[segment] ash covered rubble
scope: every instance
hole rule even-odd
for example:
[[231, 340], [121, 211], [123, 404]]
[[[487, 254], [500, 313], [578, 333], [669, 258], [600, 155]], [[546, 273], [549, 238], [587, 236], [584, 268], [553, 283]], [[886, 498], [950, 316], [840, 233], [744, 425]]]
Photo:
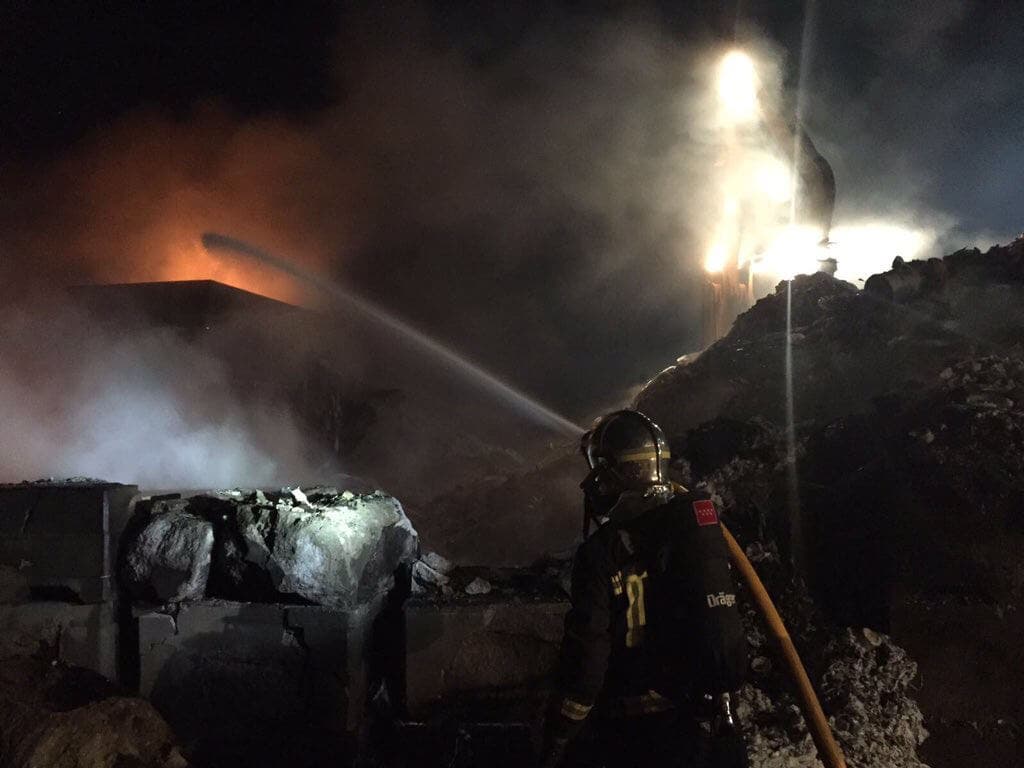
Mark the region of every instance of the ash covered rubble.
[[416, 599], [441, 604], [448, 602], [459, 603], [471, 602], [475, 599], [504, 599], [522, 601], [553, 600], [566, 599], [570, 593], [571, 551], [543, 557], [529, 566], [512, 567], [490, 566], [468, 566], [460, 565], [434, 552], [427, 552], [412, 567], [412, 594]]
[[[867, 627], [841, 625], [826, 615], [786, 556], [787, 532], [771, 514], [785, 483], [787, 448], [784, 431], [759, 418], [745, 422], [717, 419], [689, 432], [673, 468], [680, 479], [709, 489], [725, 521], [741, 541], [782, 614], [851, 766], [922, 766], [916, 751], [927, 736], [923, 715], [913, 695], [918, 665], [890, 636]], [[820, 766], [815, 748], [799, 710], [792, 687], [745, 588], [740, 594], [751, 655], [750, 681], [741, 692], [737, 712], [745, 731], [752, 766], [788, 768]]]
[[[784, 372], [786, 284], [737, 319], [731, 333], [700, 355], [664, 371], [641, 392], [636, 405], [668, 429], [674, 452], [693, 461], [680, 469], [719, 492], [727, 515], [742, 541], [755, 548], [774, 538], [782, 561], [797, 566], [772, 592], [781, 595], [796, 575], [808, 584], [807, 609], [784, 611], [794, 628], [812, 617], [823, 629], [798, 647], [807, 654], [852, 763], [867, 765], [912, 764], [913, 744], [925, 731], [911, 697], [920, 704], [930, 736], [919, 748], [923, 759], [935, 768], [964, 764], [995, 765], [1014, 761], [1021, 750], [1019, 726], [1024, 715], [1016, 692], [1024, 680], [1024, 666], [1008, 638], [1019, 635], [1024, 535], [1019, 501], [1024, 485], [1024, 348], [1024, 239], [983, 253], [972, 249], [918, 265], [900, 264], [860, 292], [823, 274], [795, 278], [792, 287], [796, 476], [792, 484], [785, 460]], [[837, 649], [836, 663], [852, 665], [838, 677], [814, 660], [821, 648]], [[858, 728], [844, 726], [845, 712], [835, 706], [844, 696], [861, 702]], [[883, 643], [865, 656], [859, 631], [840, 628], [867, 626]], [[877, 729], [875, 742], [895, 750], [888, 758], [857, 736]], [[878, 679], [897, 681], [897, 697], [878, 697]], [[867, 660], [884, 658], [871, 675], [861, 677]], [[907, 288], [907, 273], [916, 271], [924, 276]], [[876, 286], [891, 281], [901, 289], [887, 293]], [[922, 672], [910, 687], [914, 661]], [[828, 681], [849, 679], [845, 689]]]

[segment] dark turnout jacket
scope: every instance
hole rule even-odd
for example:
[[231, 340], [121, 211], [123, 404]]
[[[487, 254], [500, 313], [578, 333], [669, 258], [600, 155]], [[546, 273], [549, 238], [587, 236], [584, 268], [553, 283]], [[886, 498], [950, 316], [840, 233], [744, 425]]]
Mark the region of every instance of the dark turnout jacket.
[[633, 496], [620, 499], [609, 519], [577, 549], [572, 574], [572, 607], [567, 616], [557, 680], [561, 726], [558, 730], [568, 737], [597, 704], [606, 716], [632, 716], [660, 712], [680, 705], [702, 692], [715, 693], [739, 688], [746, 670], [746, 645], [728, 562], [728, 553], [714, 506], [705, 494], [681, 493], [670, 498]]

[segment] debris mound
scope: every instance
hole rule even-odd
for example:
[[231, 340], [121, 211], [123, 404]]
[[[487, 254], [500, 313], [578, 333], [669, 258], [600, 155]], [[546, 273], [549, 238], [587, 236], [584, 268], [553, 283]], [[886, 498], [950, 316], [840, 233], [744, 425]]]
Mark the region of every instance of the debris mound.
[[[908, 271], [942, 275], [941, 279], [922, 280], [913, 290], [899, 293], [900, 302], [888, 301], [881, 291], [861, 291], [822, 272], [785, 281], [736, 320], [729, 333], [699, 355], [686, 357], [651, 380], [637, 398], [636, 407], [651, 416], [672, 437], [680, 437], [688, 430], [718, 415], [739, 419], [760, 417], [781, 425], [785, 418], [785, 351], [788, 340], [792, 343], [794, 396], [798, 419], [827, 422], [840, 416], [869, 410], [874, 397], [930, 379], [952, 361], [987, 351], [1009, 351], [1024, 335], [1024, 238], [989, 251], [963, 250], [937, 261], [901, 263], [892, 272], [870, 278], [888, 281]], [[791, 335], [787, 337], [787, 306], [790, 310]]]
[[[935, 767], [978, 763], [980, 754], [999, 764], [999, 755], [1020, 753], [1019, 733], [1002, 724], [1021, 722], [1024, 712], [1014, 692], [1024, 685], [1024, 669], [1007, 637], [1020, 632], [1024, 570], [1019, 557], [1024, 538], [1020, 502], [1024, 481], [1024, 239], [989, 251], [965, 250], [939, 260], [895, 264], [893, 270], [870, 279], [870, 290], [858, 291], [824, 274], [797, 277], [739, 317], [729, 334], [703, 352], [663, 371], [642, 390], [635, 404], [666, 429], [681, 482], [704, 483], [721, 499], [726, 519], [746, 546], [771, 552], [792, 570], [771, 592], [805, 579], [809, 603], [828, 630], [817, 640], [793, 634], [819, 688], [833, 691], [824, 702], [853, 765], [907, 765], [925, 726], [932, 736], [919, 747], [922, 758]], [[786, 344], [792, 344], [795, 466], [786, 462]], [[881, 639], [887, 664], [877, 668], [861, 642], [860, 627], [870, 627]], [[858, 680], [867, 669], [877, 690], [885, 690], [876, 680], [898, 681], [896, 699], [880, 699]], [[906, 682], [915, 661], [922, 671], [912, 690], [927, 720], [916, 718]], [[800, 607], [783, 611], [797, 628], [809, 613]], [[781, 741], [781, 730], [767, 732], [765, 759]], [[827, 673], [826, 649], [840, 660], [843, 673]], [[791, 306], [791, 335], [786, 333], [786, 304]], [[873, 734], [874, 751], [857, 733]], [[861, 703], [844, 705], [839, 691]]]

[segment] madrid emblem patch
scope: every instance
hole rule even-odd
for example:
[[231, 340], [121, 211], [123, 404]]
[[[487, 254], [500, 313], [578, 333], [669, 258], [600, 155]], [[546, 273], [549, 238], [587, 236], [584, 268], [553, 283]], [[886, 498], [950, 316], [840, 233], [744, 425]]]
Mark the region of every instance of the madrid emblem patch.
[[699, 500], [693, 502], [693, 507], [697, 522], [699, 526], [714, 525], [718, 523], [718, 517], [714, 506], [711, 500]]

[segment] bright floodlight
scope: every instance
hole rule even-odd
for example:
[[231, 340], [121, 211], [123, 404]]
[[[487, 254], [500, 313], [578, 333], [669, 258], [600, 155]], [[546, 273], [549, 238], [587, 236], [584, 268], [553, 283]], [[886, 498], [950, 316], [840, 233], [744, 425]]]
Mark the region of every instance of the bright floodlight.
[[736, 122], [745, 122], [755, 119], [757, 111], [757, 78], [755, 64], [749, 55], [740, 51], [732, 51], [725, 55], [719, 66], [718, 77], [718, 95], [726, 117]]
[[811, 274], [819, 270], [818, 260], [825, 257], [824, 249], [820, 245], [821, 234], [815, 227], [791, 225], [778, 232], [762, 256], [762, 263], [757, 271], [773, 274], [782, 279], [791, 279], [800, 274]]
[[717, 243], [709, 249], [705, 259], [704, 266], [705, 270], [710, 273], [719, 273], [724, 269], [727, 259], [727, 251], [724, 245], [720, 243]]

